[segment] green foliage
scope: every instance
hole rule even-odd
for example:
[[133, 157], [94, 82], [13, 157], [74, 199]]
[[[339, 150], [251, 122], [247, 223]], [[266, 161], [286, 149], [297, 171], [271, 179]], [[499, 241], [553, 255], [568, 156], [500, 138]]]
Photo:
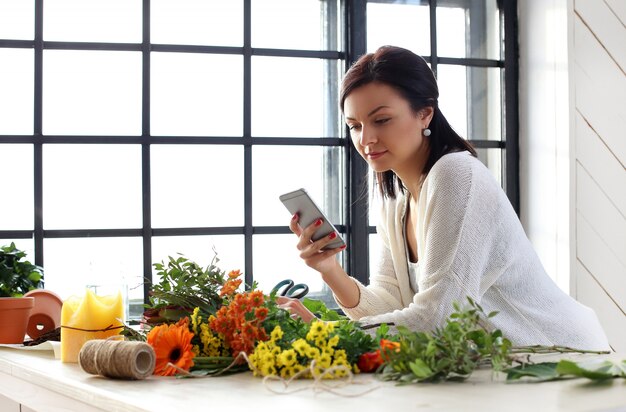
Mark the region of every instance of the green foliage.
[[280, 308], [276, 302], [276, 291], [272, 291], [266, 301], [266, 304], [268, 308], [268, 315], [262, 325], [265, 330], [269, 333], [278, 325], [280, 326], [283, 332], [283, 340], [287, 342], [292, 342], [297, 339], [305, 336], [309, 329], [309, 325], [300, 318], [292, 318], [290, 312], [284, 309]]
[[339, 343], [338, 347], [341, 349], [345, 349], [348, 356], [348, 361], [352, 364], [357, 363], [361, 354], [375, 350], [377, 346], [378, 341], [362, 330], [357, 323], [347, 320], [340, 320], [335, 323], [335, 329], [339, 337]]
[[27, 253], [17, 249], [14, 243], [0, 248], [0, 297], [20, 297], [31, 290], [43, 288], [44, 284], [43, 279], [43, 268], [23, 259]]
[[557, 362], [545, 362], [534, 364], [526, 364], [512, 368], [506, 369], [507, 377], [507, 381], [513, 381], [525, 378], [536, 382], [573, 378], [586, 378], [592, 380], [598, 381], [617, 378], [626, 378], [626, 360], [616, 361], [595, 358], [576, 362], [564, 359]]
[[533, 378], [539, 381], [545, 381], [559, 379], [559, 374], [556, 370], [557, 362], [541, 362], [543, 363], [531, 364], [523, 364], [523, 365], [507, 369], [503, 372], [507, 372], [507, 381], [518, 380], [525, 377]]
[[178, 258], [169, 257], [169, 262], [154, 263], [154, 266], [160, 279], [159, 283], [152, 285], [149, 308], [158, 313], [161, 321], [174, 321], [183, 316], [189, 315], [190, 310], [198, 306], [205, 315], [214, 314], [222, 304], [222, 299], [219, 294], [219, 290], [224, 283], [226, 273], [216, 266], [219, 260], [215, 254], [209, 266], [204, 268], [180, 254]]
[[398, 350], [385, 350], [386, 363], [379, 373], [382, 380], [395, 380], [401, 383], [432, 382], [444, 380], [465, 380], [482, 362], [490, 362], [495, 371], [510, 366], [511, 361], [509, 356], [511, 344], [502, 334], [500, 330], [489, 332], [480, 324], [481, 316], [490, 317], [496, 316], [496, 311], [486, 315], [480, 305], [468, 297], [469, 309], [462, 310], [456, 302], [454, 305], [455, 312], [449, 317], [445, 326], [430, 333], [424, 332], [413, 332], [402, 326], [398, 326], [398, 334], [394, 339], [400, 343]]
[[347, 319], [347, 317], [339, 315], [336, 311], [327, 308], [323, 301], [308, 298], [304, 298], [302, 302], [305, 307], [313, 313], [320, 319], [324, 321], [337, 321], [343, 319]]
[[[334, 334], [339, 335], [339, 343], [336, 349], [345, 349], [347, 356], [347, 360], [352, 364], [356, 364], [360, 355], [363, 353], [375, 350], [378, 341], [362, 330], [356, 322], [350, 321], [347, 317], [339, 315], [336, 311], [328, 308], [322, 301], [305, 298], [303, 301], [304, 306], [315, 314], [319, 316], [320, 320], [334, 324]], [[274, 326], [279, 324], [284, 333], [283, 341], [291, 343], [297, 339], [306, 336], [310, 326], [299, 318], [294, 319], [290, 317], [290, 313], [282, 309], [273, 310], [270, 306], [270, 312], [264, 326], [267, 331], [273, 330]], [[273, 296], [275, 292], [270, 296], [270, 301], [275, 301]]]

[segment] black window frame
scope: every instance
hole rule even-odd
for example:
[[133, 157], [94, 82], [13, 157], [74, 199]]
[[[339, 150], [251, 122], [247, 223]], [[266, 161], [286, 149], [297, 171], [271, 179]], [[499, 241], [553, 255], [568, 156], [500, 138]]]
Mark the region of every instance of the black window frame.
[[[344, 224], [335, 226], [345, 234], [348, 246], [344, 254], [344, 269], [366, 285], [369, 277], [369, 261], [363, 251], [369, 251], [369, 235], [375, 232], [375, 227], [369, 226], [368, 209], [368, 166], [352, 146], [345, 129], [338, 136], [313, 138], [287, 137], [251, 137], [251, 56], [298, 57], [343, 61], [345, 70], [366, 51], [366, 0], [340, 0], [343, 14], [343, 50], [296, 50], [257, 48], [251, 47], [251, 0], [243, 0], [244, 39], [241, 47], [166, 45], [150, 43], [150, 0], [142, 0], [143, 39], [141, 43], [96, 43], [43, 41], [43, 0], [35, 0], [34, 40], [12, 40], [0, 39], [0, 48], [34, 48], [34, 127], [32, 135], [0, 135], [0, 144], [32, 144], [34, 163], [34, 230], [0, 230], [0, 239], [34, 239], [35, 263], [44, 266], [44, 239], [55, 238], [120, 237], [141, 237], [143, 244], [143, 277], [149, 281], [144, 284], [144, 301], [147, 301], [153, 269], [152, 250], [152, 237], [159, 236], [201, 235], [244, 235], [245, 253], [244, 271], [246, 284], [253, 284], [253, 235], [290, 233], [287, 226], [254, 226], [252, 220], [252, 147], [256, 145], [327, 146], [339, 147], [343, 150], [345, 187], [343, 208]], [[143, 59], [142, 88], [142, 132], [140, 136], [51, 136], [42, 134], [42, 96], [43, 50], [89, 50], [140, 51]], [[43, 144], [141, 144], [142, 160], [142, 227], [134, 229], [43, 230]], [[243, 136], [238, 137], [156, 136], [150, 136], [150, 57], [153, 52], [186, 52], [242, 55], [244, 68]], [[234, 227], [152, 228], [151, 217], [150, 150], [152, 144], [214, 144], [243, 145], [244, 152], [244, 225]], [[498, 67], [504, 69], [503, 95], [504, 135], [502, 141], [484, 140], [469, 140], [478, 148], [502, 148], [503, 158], [503, 186], [515, 210], [519, 214], [518, 85], [517, 0], [498, 0], [503, 25], [504, 55], [500, 60], [441, 57], [437, 55], [436, 38], [436, 14], [437, 0], [430, 0], [431, 55], [425, 57], [435, 72], [438, 64], [457, 64], [476, 67]], [[331, 179], [333, 171], [326, 174]]]

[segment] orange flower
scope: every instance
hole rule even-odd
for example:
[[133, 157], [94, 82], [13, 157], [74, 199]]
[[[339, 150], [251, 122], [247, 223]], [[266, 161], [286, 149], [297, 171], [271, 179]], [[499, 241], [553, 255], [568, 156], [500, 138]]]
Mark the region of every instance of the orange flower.
[[250, 302], [253, 307], [260, 307], [264, 302], [264, 296], [261, 290], [255, 290], [251, 292], [250, 291], [249, 298]]
[[389, 355], [394, 352], [399, 353], [401, 349], [400, 348], [400, 343], [384, 339], [381, 339], [380, 344], [380, 353], [383, 361], [388, 362], [389, 360]]
[[220, 291], [220, 297], [224, 296], [225, 295], [230, 295], [234, 293], [240, 285], [241, 285], [242, 281], [241, 279], [231, 279], [227, 281], [226, 281]]
[[260, 321], [264, 321], [268, 315], [269, 311], [267, 307], [257, 307], [255, 310], [255, 317]]
[[228, 276], [230, 279], [234, 279], [240, 276], [241, 274], [240, 270], [231, 270], [228, 275]]
[[156, 356], [155, 375], [168, 376], [177, 374], [177, 369], [167, 365], [170, 363], [182, 369], [187, 371], [194, 365], [192, 347], [191, 341], [194, 335], [189, 330], [188, 324], [189, 320], [186, 316], [174, 325], [160, 325], [151, 329], [147, 337], [147, 342], [154, 348]]
[[263, 294], [259, 291], [237, 293], [228, 304], [220, 308], [217, 312], [215, 318], [210, 321], [209, 325], [212, 330], [223, 335], [227, 345], [231, 350], [233, 356], [237, 356], [239, 352], [252, 353], [256, 342], [268, 339], [267, 335], [261, 324], [266, 318], [268, 314], [268, 308], [261, 306], [264, 302]]

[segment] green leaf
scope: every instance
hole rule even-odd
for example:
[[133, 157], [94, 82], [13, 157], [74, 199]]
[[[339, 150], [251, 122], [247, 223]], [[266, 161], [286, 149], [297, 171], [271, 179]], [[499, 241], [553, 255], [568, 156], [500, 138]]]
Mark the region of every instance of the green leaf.
[[433, 372], [424, 361], [418, 358], [413, 361], [409, 363], [409, 367], [415, 376], [420, 379], [426, 379], [432, 376]]
[[319, 318], [324, 321], [337, 321], [346, 318], [341, 316], [335, 311], [331, 309], [328, 309], [324, 302], [320, 300], [316, 300], [308, 298], [304, 298], [302, 302], [305, 307], [312, 312], [317, 315], [319, 315]]
[[523, 377], [529, 377], [541, 381], [553, 380], [558, 379], [560, 375], [557, 371], [557, 362], [542, 362], [544, 363], [527, 364], [507, 369], [504, 371], [507, 375], [507, 381], [518, 380]]
[[561, 360], [556, 367], [556, 371], [562, 375], [571, 375], [579, 377], [583, 377], [594, 380], [602, 380], [615, 378], [619, 377], [626, 378], [626, 360], [619, 362], [615, 362], [610, 360], [600, 359], [594, 359], [578, 362], [567, 360]]

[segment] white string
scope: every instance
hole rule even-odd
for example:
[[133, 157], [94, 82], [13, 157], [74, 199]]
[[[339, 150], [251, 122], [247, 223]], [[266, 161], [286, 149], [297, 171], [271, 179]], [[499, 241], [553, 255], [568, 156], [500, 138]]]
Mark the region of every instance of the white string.
[[[336, 390], [352, 385], [371, 385], [374, 381], [366, 382], [354, 382], [354, 374], [350, 368], [344, 365], [338, 365], [327, 368], [321, 370], [321, 373], [316, 373], [316, 361], [312, 360], [311, 364], [306, 368], [298, 372], [288, 379], [285, 379], [277, 375], [266, 375], [263, 379], [262, 383], [268, 391], [281, 395], [287, 395], [306, 390], [312, 389], [314, 393], [329, 392], [342, 397], [354, 397], [361, 396], [378, 389], [381, 385], [375, 385], [360, 392], [356, 393], [346, 393]], [[245, 352], [240, 352], [226, 368], [212, 375], [195, 375], [169, 362], [166, 366], [171, 366], [186, 377], [198, 378], [215, 377], [224, 373], [237, 364], [241, 357], [245, 359], [249, 367], [252, 371], [260, 374], [258, 369], [252, 363]], [[311, 375], [313, 380], [311, 384], [296, 388], [291, 385], [298, 379], [308, 373]], [[346, 371], [346, 377], [337, 379], [323, 380], [327, 376], [332, 376], [339, 371]], [[278, 390], [271, 386], [271, 380], [282, 383], [282, 389]]]

